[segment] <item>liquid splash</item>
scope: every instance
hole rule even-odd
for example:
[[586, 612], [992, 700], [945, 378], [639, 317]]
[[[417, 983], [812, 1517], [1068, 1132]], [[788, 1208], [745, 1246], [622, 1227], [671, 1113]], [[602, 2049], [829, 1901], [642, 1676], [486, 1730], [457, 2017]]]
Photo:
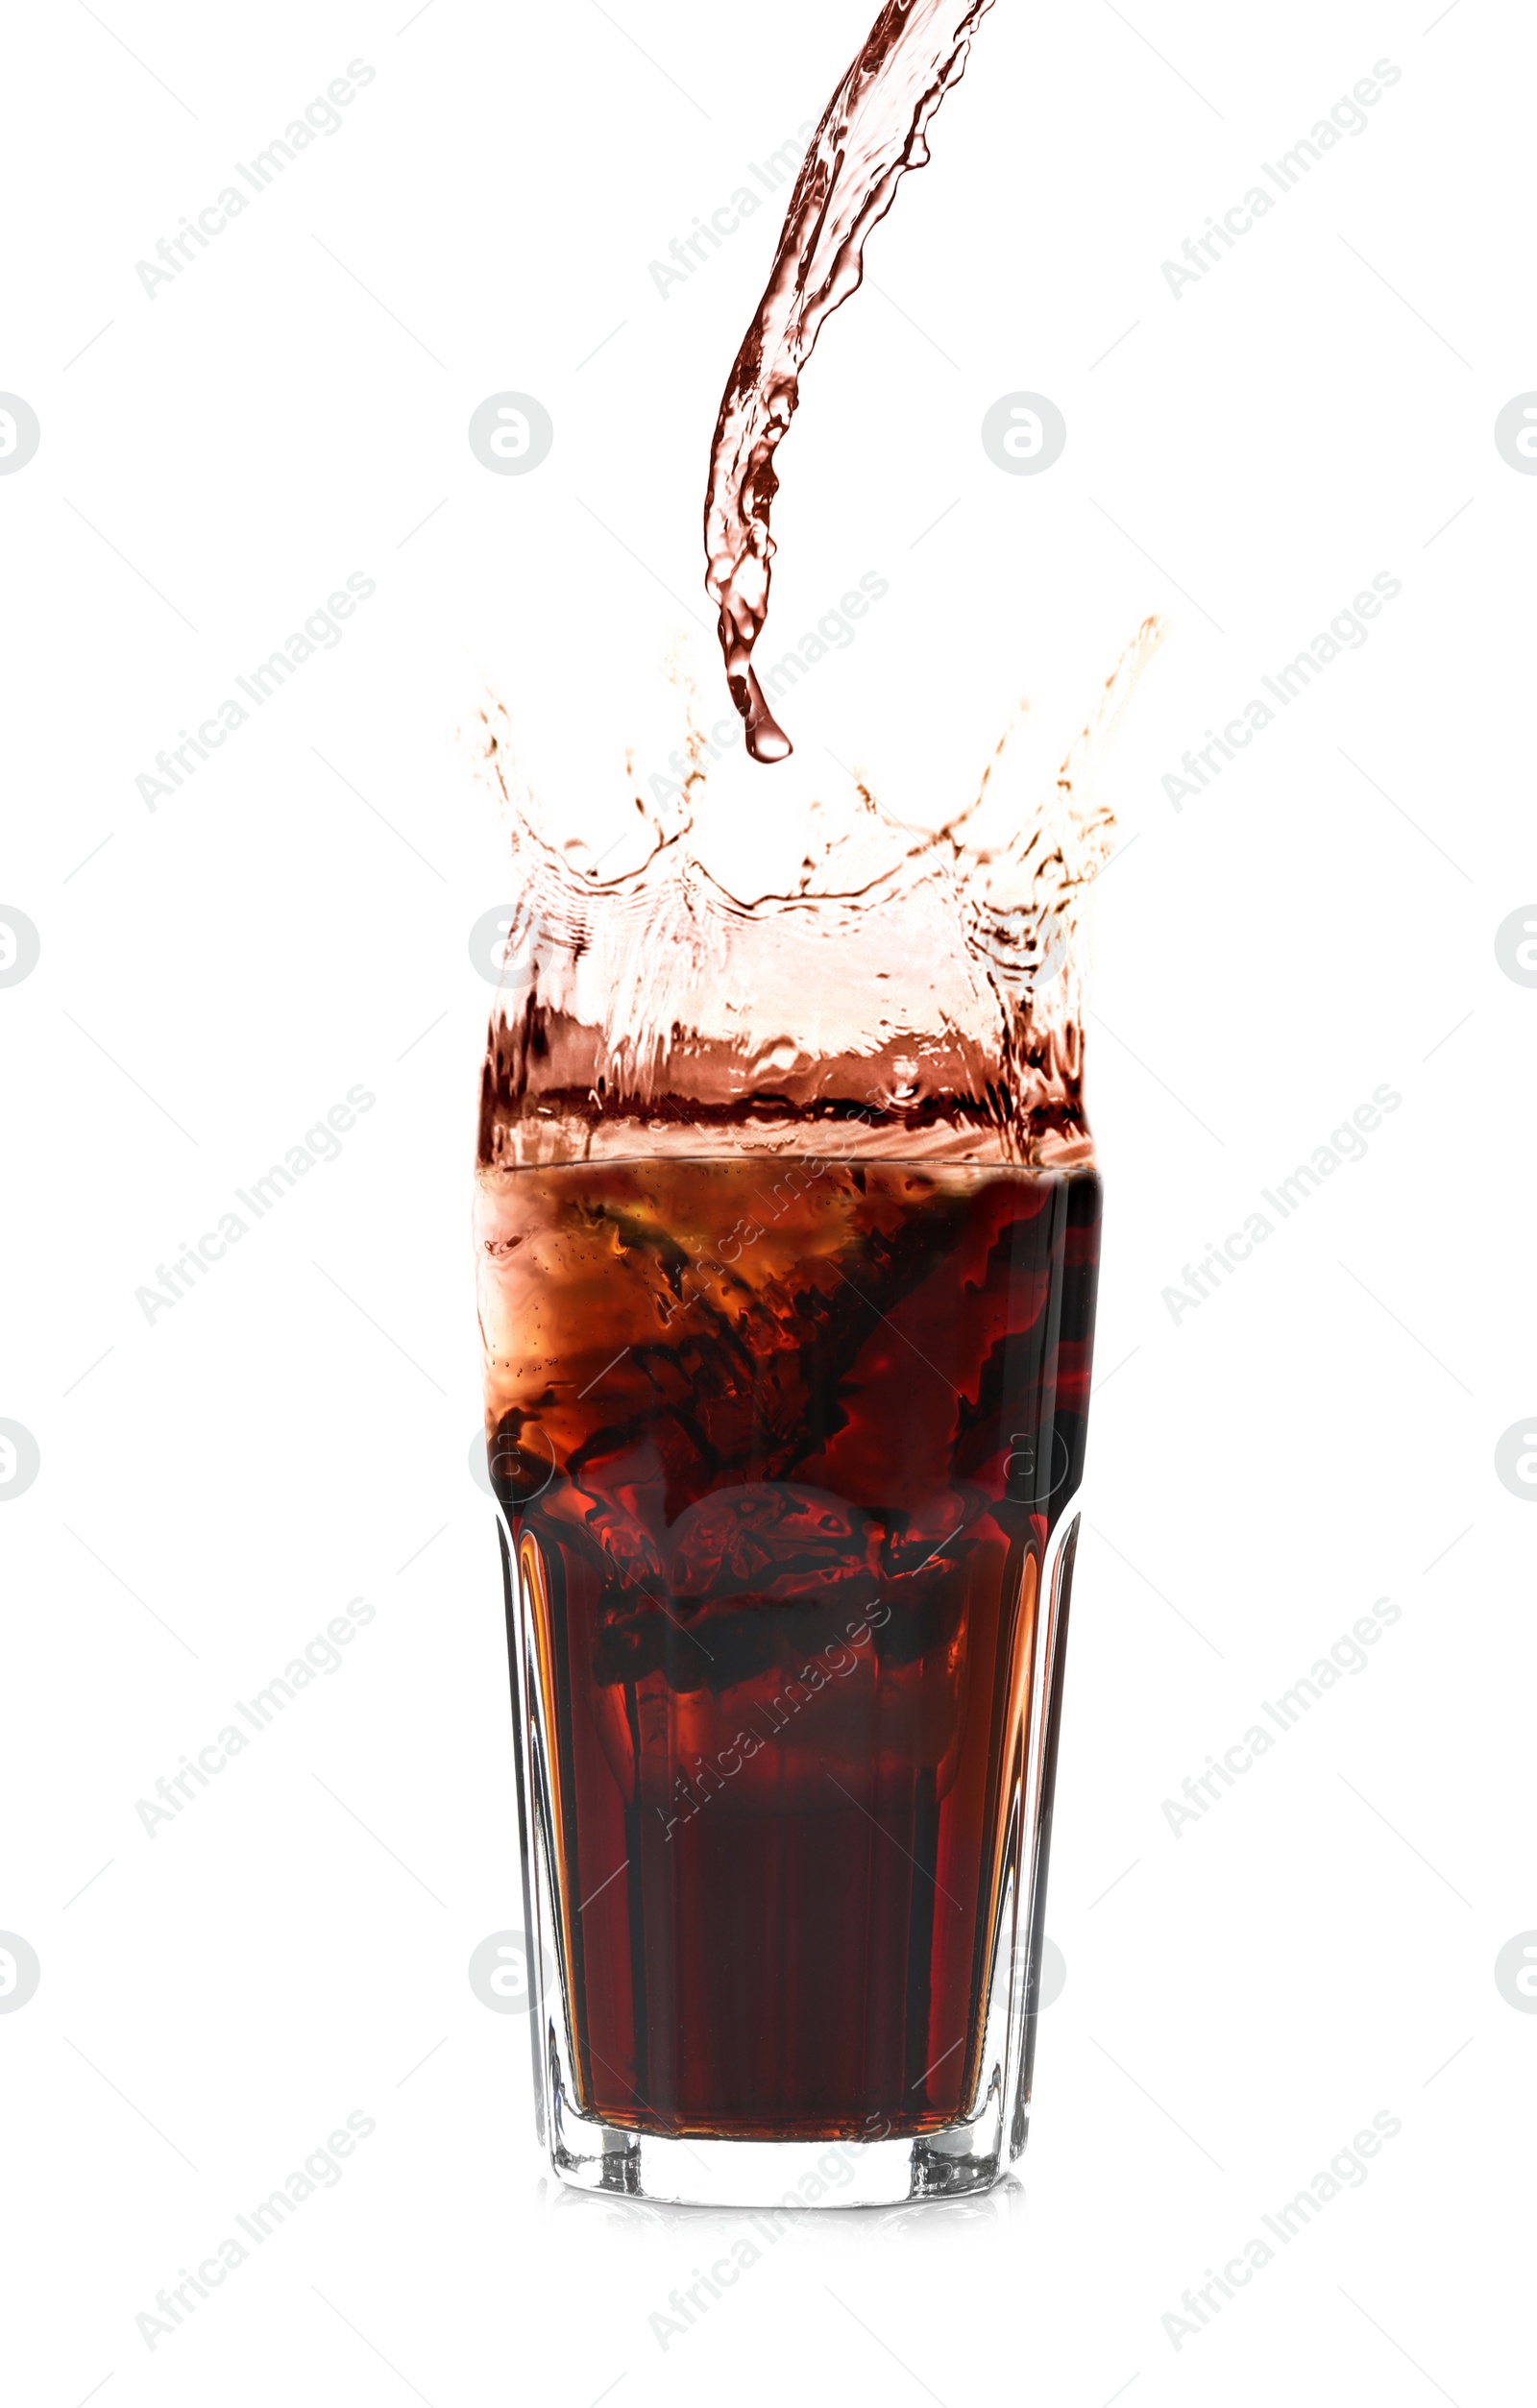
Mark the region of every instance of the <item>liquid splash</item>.
[[861, 285], [866, 238], [891, 207], [902, 175], [928, 162], [927, 125], [964, 69], [974, 29], [993, 0], [888, 0], [862, 49], [829, 101], [799, 173], [766, 291], [739, 352], [721, 403], [712, 449], [704, 519], [708, 592], [718, 608], [720, 636], [732, 700], [745, 722], [748, 753], [761, 764], [782, 760], [793, 749], [772, 714], [752, 666], [753, 652], [767, 618], [771, 573], [770, 514], [779, 484], [773, 459], [799, 401], [799, 378], [827, 318]]
[[898, 827], [863, 786], [842, 806], [817, 805], [798, 879], [786, 890], [743, 897], [707, 868], [695, 826], [708, 795], [707, 741], [695, 721], [688, 742], [691, 772], [665, 819], [636, 794], [650, 844], [639, 867], [604, 879], [584, 845], [558, 841], [546, 811], [520, 775], [501, 705], [488, 703], [476, 727], [479, 766], [507, 811], [520, 894], [483, 1069], [479, 1143], [482, 1175], [550, 1163], [748, 1153], [1074, 1169], [1093, 1158], [1083, 1096], [1081, 914], [1086, 891], [1110, 855], [1113, 816], [1098, 777], [1134, 684], [1163, 632], [1154, 618], [1140, 627], [1042, 791], [1024, 739], [1032, 717], [1022, 704], [964, 808], [932, 835]]

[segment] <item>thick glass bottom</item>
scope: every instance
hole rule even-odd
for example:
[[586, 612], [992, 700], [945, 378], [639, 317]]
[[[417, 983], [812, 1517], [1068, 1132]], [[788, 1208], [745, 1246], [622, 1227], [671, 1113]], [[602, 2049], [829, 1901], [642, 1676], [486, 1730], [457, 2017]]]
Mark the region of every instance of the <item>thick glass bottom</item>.
[[563, 2180], [576, 2189], [673, 2204], [740, 2208], [872, 2207], [962, 2197], [988, 2190], [1009, 2169], [998, 2111], [924, 2137], [817, 2141], [689, 2140], [647, 2135], [590, 2122], [562, 2104], [552, 2128], [551, 2162]]

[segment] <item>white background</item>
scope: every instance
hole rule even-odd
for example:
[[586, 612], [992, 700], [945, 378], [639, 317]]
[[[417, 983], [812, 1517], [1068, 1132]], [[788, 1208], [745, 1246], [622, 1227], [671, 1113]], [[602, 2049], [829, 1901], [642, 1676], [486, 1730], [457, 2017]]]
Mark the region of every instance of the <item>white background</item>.
[[[659, 666], [682, 627], [715, 703], [697, 523], [713, 412], [777, 231], [766, 207], [664, 301], [647, 267], [818, 110], [864, 33], [872, 0], [791, 0], [775, 12], [667, 0], [304, 6], [62, 0], [12, 22], [3, 125], [7, 389], [38, 414], [37, 456], [0, 484], [7, 836], [0, 898], [40, 930], [39, 966], [0, 994], [7, 1167], [2, 1416], [36, 1434], [41, 1474], [0, 1512], [0, 1923], [38, 1953], [37, 1996], [0, 2020], [7, 2378], [28, 2408], [229, 2400], [769, 2399], [1152, 2401], [1506, 2399], [1530, 2351], [1522, 2302], [1537, 2024], [1496, 1988], [1496, 1953], [1532, 1926], [1530, 1517], [1494, 1474], [1496, 1442], [1533, 1406], [1529, 1095], [1535, 993], [1498, 966], [1494, 931], [1535, 894], [1528, 732], [1536, 488], [1496, 452], [1495, 414], [1536, 380], [1527, 235], [1534, 25], [1514, 4], [1043, 7], [1001, 0], [869, 259], [872, 283], [828, 328], [786, 450], [771, 636], [795, 637], [871, 569], [892, 592], [793, 700], [790, 769], [729, 772], [754, 814], [855, 760], [907, 816], [954, 807], [1021, 693], [1070, 733], [1142, 616], [1169, 620], [1116, 770], [1124, 857], [1099, 897], [1088, 1073], [1109, 1199], [1088, 1537], [1081, 1552], [1048, 1922], [1068, 1980], [1042, 2022], [1032, 2140], [1015, 2180], [976, 2205], [805, 2219], [680, 2337], [650, 2323], [747, 2225], [565, 2196], [534, 2146], [525, 2021], [487, 2012], [466, 1980], [472, 1948], [520, 1917], [503, 1631], [490, 1509], [466, 1468], [480, 1407], [467, 1220], [476, 1074], [490, 990], [467, 957], [470, 925], [505, 899], [501, 835], [454, 742], [489, 684], [573, 819], [622, 828], [625, 737], [676, 741]], [[152, 814], [134, 780], [355, 571], [378, 585], [344, 634]], [[152, 1839], [135, 1806], [359, 1593], [378, 1609], [344, 1660]], [[1403, 1619], [1236, 1789], [1176, 1838], [1160, 1808], [1384, 1593]], [[1163, 777], [1383, 570], [1403, 593], [1246, 754], [1176, 813]], [[190, 1295], [148, 1323], [134, 1294], [356, 1082], [376, 1108]], [[134, 2323], [354, 2109], [378, 2126], [327, 2188], [153, 2350]], [[1159, 270], [1383, 58], [1403, 68], [1369, 120], [1179, 300]], [[342, 121], [152, 300], [134, 271], [356, 58], [378, 70]], [[1162, 1293], [1382, 1083], [1403, 1107], [1217, 1294], [1175, 1321]], [[1160, 2321], [1382, 2109], [1403, 2131], [1248, 2288], [1177, 2349]], [[546, 402], [556, 446], [535, 474], [488, 475], [464, 437], [472, 408], [508, 387]], [[980, 447], [984, 410], [1021, 387], [1059, 402], [1069, 443], [1049, 474], [1005, 477]]]

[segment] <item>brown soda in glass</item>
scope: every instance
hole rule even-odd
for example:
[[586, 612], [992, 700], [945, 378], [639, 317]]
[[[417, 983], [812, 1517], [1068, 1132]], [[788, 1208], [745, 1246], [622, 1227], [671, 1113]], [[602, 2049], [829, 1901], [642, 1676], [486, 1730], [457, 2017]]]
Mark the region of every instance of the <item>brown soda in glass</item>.
[[939, 2131], [968, 2112], [976, 2090], [1013, 1766], [1036, 1739], [1027, 1728], [1044, 1548], [1082, 1471], [1099, 1243], [1100, 1185], [1093, 1172], [740, 1155], [481, 1170], [477, 1241], [494, 1479], [527, 1587], [578, 2107], [611, 2126], [671, 2136], [862, 2137]]

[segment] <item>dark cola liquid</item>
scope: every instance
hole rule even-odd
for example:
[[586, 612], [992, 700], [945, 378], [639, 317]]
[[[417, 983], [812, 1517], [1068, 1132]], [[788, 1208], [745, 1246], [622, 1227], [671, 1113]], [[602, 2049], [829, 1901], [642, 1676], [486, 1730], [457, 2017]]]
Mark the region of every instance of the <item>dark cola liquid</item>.
[[1024, 1743], [1043, 1545], [1080, 1475], [1089, 1373], [1101, 1196], [1094, 1175], [748, 1158], [513, 1170], [482, 1181], [478, 1242], [494, 1425], [493, 1472], [518, 1547], [535, 1629], [577, 2084], [583, 2110], [618, 2127], [697, 2135], [916, 2135], [955, 2122], [971, 2104], [982, 2046], [982, 2002], [998, 1894], [1010, 1770]]

